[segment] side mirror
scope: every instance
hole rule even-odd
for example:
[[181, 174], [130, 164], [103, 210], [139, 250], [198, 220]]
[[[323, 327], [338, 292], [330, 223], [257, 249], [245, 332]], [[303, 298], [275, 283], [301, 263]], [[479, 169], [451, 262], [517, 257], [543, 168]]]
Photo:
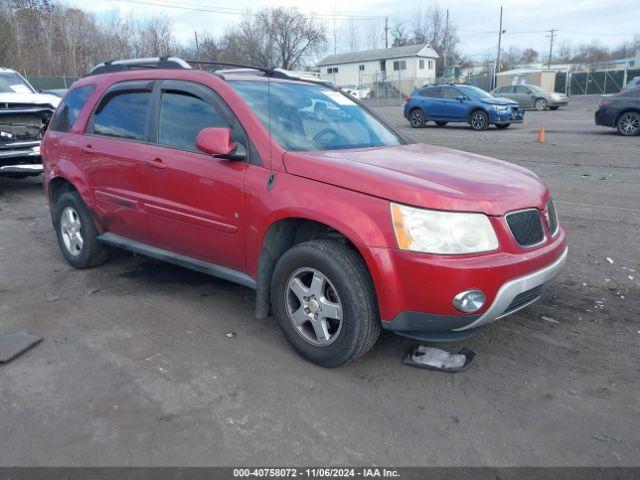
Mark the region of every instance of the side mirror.
[[201, 151], [210, 155], [221, 157], [232, 157], [237, 148], [236, 144], [231, 142], [231, 132], [229, 128], [215, 127], [210, 127], [204, 129], [199, 132], [196, 138], [196, 148]]
[[456, 98], [458, 101], [463, 102], [466, 98], [465, 96], [461, 95], [457, 96]]

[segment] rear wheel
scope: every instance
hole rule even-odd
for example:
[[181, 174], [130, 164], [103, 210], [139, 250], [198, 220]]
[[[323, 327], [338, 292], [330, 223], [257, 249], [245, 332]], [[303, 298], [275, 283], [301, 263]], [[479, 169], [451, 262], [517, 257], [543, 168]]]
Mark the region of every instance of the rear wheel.
[[274, 316], [287, 340], [302, 357], [323, 367], [336, 367], [356, 359], [368, 351], [378, 338], [381, 328], [374, 289], [365, 264], [357, 253], [340, 241], [321, 239], [298, 244], [286, 252], [279, 260], [274, 271], [272, 287], [272, 303]]
[[543, 98], [539, 98], [535, 100], [534, 104], [534, 108], [539, 111], [542, 111], [546, 109], [548, 105], [547, 101]]
[[497, 124], [495, 125], [497, 129], [504, 129], [508, 128], [511, 124], [512, 123], [507, 123], [503, 124]]
[[486, 130], [489, 125], [488, 120], [488, 116], [485, 111], [480, 110], [476, 110], [471, 114], [469, 122], [473, 130], [479, 131]]
[[426, 117], [423, 111], [418, 108], [414, 108], [410, 113], [409, 118], [410, 124], [412, 128], [420, 128], [424, 126], [426, 122]]
[[90, 212], [77, 192], [69, 192], [62, 195], [55, 204], [53, 219], [59, 245], [64, 257], [73, 267], [81, 269], [96, 266], [107, 260], [108, 256], [108, 248], [97, 240], [98, 232]]
[[435, 122], [437, 126], [442, 127], [447, 125], [449, 123], [445, 121], [437, 121]]
[[635, 136], [640, 135], [640, 113], [636, 112], [625, 112], [621, 114], [616, 123], [616, 126], [619, 133], [624, 136]]

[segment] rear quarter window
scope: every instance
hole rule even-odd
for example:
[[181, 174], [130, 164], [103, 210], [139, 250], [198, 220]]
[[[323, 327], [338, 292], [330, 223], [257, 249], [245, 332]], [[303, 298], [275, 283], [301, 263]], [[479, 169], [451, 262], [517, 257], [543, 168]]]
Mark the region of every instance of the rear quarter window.
[[96, 87], [93, 85], [80, 86], [69, 91], [58, 107], [54, 116], [49, 125], [49, 129], [62, 132], [68, 132], [72, 127], [77, 117]]

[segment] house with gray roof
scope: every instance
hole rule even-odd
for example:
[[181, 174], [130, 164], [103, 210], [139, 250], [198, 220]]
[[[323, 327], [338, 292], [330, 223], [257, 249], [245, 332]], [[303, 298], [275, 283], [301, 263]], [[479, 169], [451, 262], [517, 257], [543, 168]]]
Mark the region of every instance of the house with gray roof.
[[337, 86], [360, 85], [366, 85], [370, 86], [377, 82], [388, 81], [404, 86], [398, 90], [412, 90], [416, 87], [436, 80], [436, 59], [440, 56], [427, 44], [414, 45], [336, 54], [329, 55], [317, 63], [322, 79], [334, 82]]

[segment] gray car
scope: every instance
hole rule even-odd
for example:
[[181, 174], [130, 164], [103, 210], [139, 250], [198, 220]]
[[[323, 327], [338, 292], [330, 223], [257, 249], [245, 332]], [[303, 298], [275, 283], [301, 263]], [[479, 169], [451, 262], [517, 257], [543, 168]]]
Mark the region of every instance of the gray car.
[[558, 93], [546, 91], [539, 87], [534, 85], [524, 84], [526, 85], [515, 85], [499, 87], [495, 89], [491, 92], [494, 96], [507, 98], [518, 102], [521, 107], [526, 108], [533, 108], [540, 111], [547, 109], [555, 110], [568, 104], [569, 99], [566, 95]]

